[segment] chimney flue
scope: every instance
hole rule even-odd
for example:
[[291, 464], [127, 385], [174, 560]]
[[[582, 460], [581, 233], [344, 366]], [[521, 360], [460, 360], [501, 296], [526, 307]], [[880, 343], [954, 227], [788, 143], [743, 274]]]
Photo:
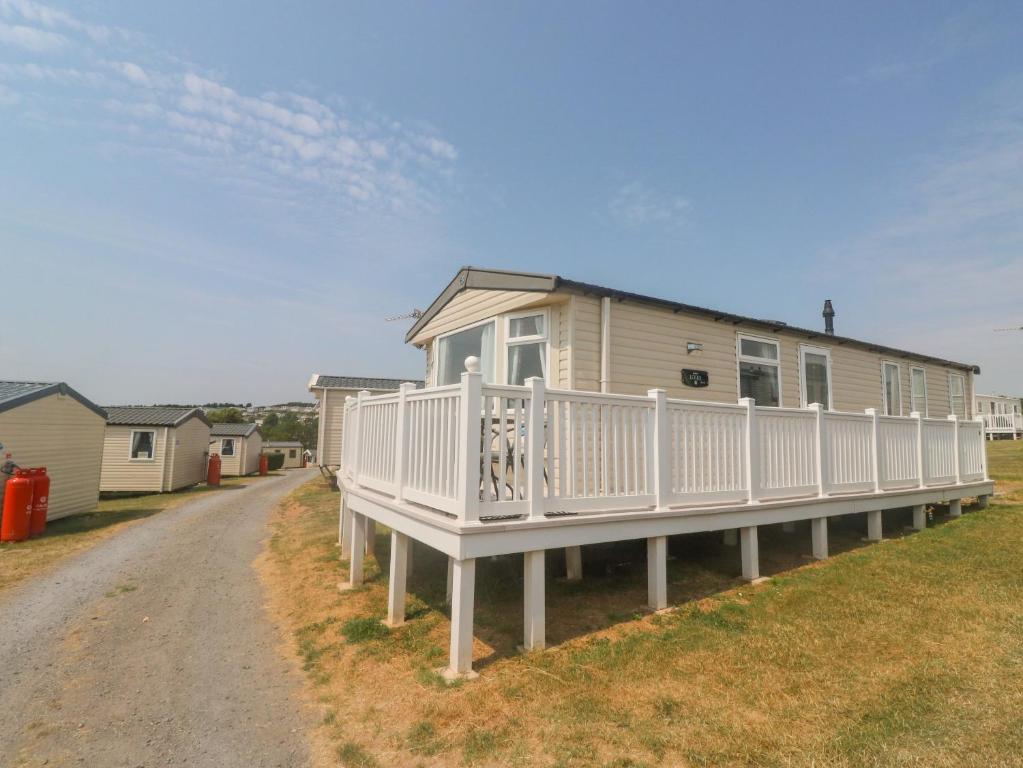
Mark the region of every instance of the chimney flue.
[[827, 299], [824, 304], [824, 308], [822, 313], [825, 323], [825, 333], [829, 335], [834, 335], [834, 320], [835, 312], [833, 308], [831, 300]]

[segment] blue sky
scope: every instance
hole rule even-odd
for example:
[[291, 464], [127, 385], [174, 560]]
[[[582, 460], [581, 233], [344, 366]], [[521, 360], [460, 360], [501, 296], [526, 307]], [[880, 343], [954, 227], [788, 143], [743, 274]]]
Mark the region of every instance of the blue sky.
[[553, 273], [593, 283], [816, 327], [824, 297], [834, 299], [838, 332], [982, 365], [978, 389], [1023, 393], [1023, 335], [991, 330], [1023, 324], [1023, 9], [1019, 3], [514, 3], [377, 3], [119, 2], [41, 3], [0, 0], [0, 252], [4, 269], [0, 376], [67, 381], [100, 403], [304, 399], [309, 373], [405, 376], [422, 374], [422, 354], [402, 344], [407, 324], [383, 319], [428, 304], [463, 263]]

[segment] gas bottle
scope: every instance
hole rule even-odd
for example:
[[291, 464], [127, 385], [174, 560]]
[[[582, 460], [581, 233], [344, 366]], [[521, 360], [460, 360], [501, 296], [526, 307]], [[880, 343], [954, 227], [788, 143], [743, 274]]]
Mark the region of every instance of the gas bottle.
[[17, 469], [13, 477], [7, 480], [5, 489], [2, 518], [0, 522], [0, 542], [9, 542], [22, 541], [29, 538], [32, 507], [32, 495], [34, 482], [26, 470]]
[[40, 467], [32, 469], [33, 491], [33, 498], [30, 522], [30, 536], [38, 536], [45, 532], [48, 510], [48, 500], [51, 480], [47, 473], [46, 467]]
[[266, 476], [268, 473], [268, 456], [265, 454], [261, 454], [259, 457], [259, 476]]
[[221, 458], [219, 454], [211, 454], [209, 458], [207, 476], [206, 482], [208, 486], [219, 486], [221, 478]]

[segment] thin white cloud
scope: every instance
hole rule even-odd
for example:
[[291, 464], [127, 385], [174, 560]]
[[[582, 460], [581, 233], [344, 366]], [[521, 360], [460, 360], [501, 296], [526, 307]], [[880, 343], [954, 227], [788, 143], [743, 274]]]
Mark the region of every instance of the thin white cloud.
[[688, 200], [680, 196], [660, 193], [641, 182], [631, 182], [620, 187], [611, 198], [608, 209], [615, 219], [629, 226], [638, 227], [654, 224], [659, 225], [675, 225], [682, 222], [691, 206]]
[[61, 34], [24, 25], [13, 25], [0, 22], [0, 42], [19, 47], [35, 53], [55, 51], [65, 47], [69, 42], [67, 38]]
[[0, 106], [12, 106], [18, 103], [21, 99], [18, 93], [6, 86], [0, 83]]
[[[36, 53], [65, 44], [70, 55], [63, 56], [59, 67], [36, 61], [0, 65], [0, 79], [19, 91], [25, 114], [37, 122], [77, 120], [106, 128], [117, 134], [117, 142], [136, 142], [136, 149], [176, 158], [174, 165], [200, 175], [204, 171], [211, 180], [240, 188], [255, 188], [284, 200], [304, 199], [312, 205], [363, 211], [435, 211], [459, 151], [431, 128], [410, 129], [401, 122], [373, 112], [352, 110], [337, 96], [320, 99], [282, 89], [251, 94], [178, 59], [172, 54], [134, 45], [140, 37], [126, 30], [87, 23], [69, 14], [30, 0], [0, 0], [0, 18], [33, 24], [32, 33], [7, 31]], [[61, 99], [52, 89], [64, 86], [69, 98]], [[17, 26], [0, 21], [0, 34]], [[46, 90], [32, 86], [45, 82]], [[230, 168], [222, 163], [230, 155]]]

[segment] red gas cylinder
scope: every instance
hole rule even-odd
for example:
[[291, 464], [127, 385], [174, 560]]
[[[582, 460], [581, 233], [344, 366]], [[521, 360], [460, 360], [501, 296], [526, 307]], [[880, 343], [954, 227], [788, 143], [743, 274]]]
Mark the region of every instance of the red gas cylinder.
[[0, 522], [0, 542], [22, 541], [29, 538], [32, 507], [32, 495], [34, 482], [26, 470], [17, 469], [14, 476], [7, 480], [5, 488], [2, 518]]
[[219, 486], [221, 479], [221, 458], [219, 454], [212, 454], [209, 458], [207, 476], [206, 482], [208, 486]]
[[265, 454], [261, 454], [259, 457], [259, 476], [266, 476], [268, 473], [268, 456]]
[[44, 466], [32, 469], [33, 491], [33, 498], [30, 525], [30, 536], [38, 536], [45, 532], [48, 510], [48, 501], [50, 486], [50, 479]]

